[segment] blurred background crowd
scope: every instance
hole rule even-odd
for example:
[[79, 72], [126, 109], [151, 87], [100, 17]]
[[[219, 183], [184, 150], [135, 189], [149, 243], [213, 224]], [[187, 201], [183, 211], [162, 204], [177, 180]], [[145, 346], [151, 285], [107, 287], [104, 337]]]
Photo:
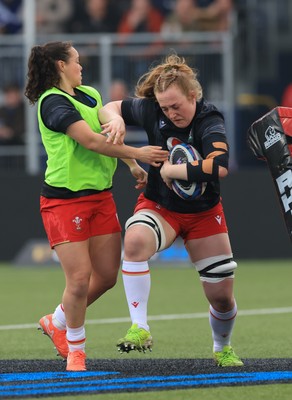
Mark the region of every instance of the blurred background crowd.
[[[111, 0], [36, 0], [36, 21], [38, 33], [105, 33], [116, 33], [159, 32], [165, 29], [174, 32], [178, 30], [188, 31], [201, 30], [220, 30], [228, 28], [228, 15], [233, 5], [231, 0], [218, 0], [214, 1], [208, 0], [122, 0], [117, 1]], [[20, 33], [23, 27], [22, 14], [23, 0], [0, 0], [0, 29], [3, 34]]]
[[[290, 0], [281, 0], [281, 8], [275, 0], [48, 0], [36, 0], [35, 4], [35, 14], [29, 22], [35, 26], [35, 45], [52, 40], [72, 40], [81, 55], [84, 83], [93, 85], [102, 93], [104, 101], [120, 99], [133, 94], [136, 81], [149, 67], [153, 62], [158, 61], [171, 50], [186, 57], [189, 63], [198, 70], [205, 97], [216, 104], [225, 114], [228, 121], [230, 140], [233, 150], [233, 160], [237, 167], [260, 166], [250, 153], [245, 144], [246, 130], [254, 120], [278, 105], [292, 106], [292, 78], [291, 74], [292, 60], [291, 44], [292, 34], [292, 5]], [[32, 135], [28, 140], [27, 105], [23, 97], [26, 69], [24, 48], [25, 36], [24, 9], [27, 0], [0, 0], [0, 168], [25, 168], [28, 152], [24, 145], [32, 145]]]

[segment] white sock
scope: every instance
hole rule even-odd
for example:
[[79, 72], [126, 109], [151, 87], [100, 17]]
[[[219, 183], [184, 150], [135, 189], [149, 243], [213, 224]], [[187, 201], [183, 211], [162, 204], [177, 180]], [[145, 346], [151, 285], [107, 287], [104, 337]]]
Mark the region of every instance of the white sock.
[[78, 328], [71, 328], [67, 327], [66, 337], [68, 342], [69, 350], [71, 352], [78, 350], [86, 351], [85, 350], [85, 339], [86, 341], [85, 333], [85, 329], [84, 325]]
[[57, 328], [61, 330], [65, 330], [66, 328], [66, 319], [64, 311], [63, 306], [64, 305], [60, 304], [56, 307], [54, 314], [53, 312], [53, 319], [52, 317], [53, 323]]
[[210, 305], [209, 311], [209, 320], [212, 331], [213, 343], [213, 351], [215, 352], [222, 351], [223, 347], [227, 345], [230, 345], [231, 341], [231, 337], [233, 329], [237, 312], [237, 306], [235, 302], [234, 308], [226, 313], [221, 313], [217, 311]]
[[139, 262], [123, 261], [122, 268], [122, 273], [124, 286], [132, 323], [136, 323], [141, 328], [143, 328], [149, 331], [149, 327], [147, 323], [147, 307], [151, 284], [150, 273], [148, 263], [147, 261]]

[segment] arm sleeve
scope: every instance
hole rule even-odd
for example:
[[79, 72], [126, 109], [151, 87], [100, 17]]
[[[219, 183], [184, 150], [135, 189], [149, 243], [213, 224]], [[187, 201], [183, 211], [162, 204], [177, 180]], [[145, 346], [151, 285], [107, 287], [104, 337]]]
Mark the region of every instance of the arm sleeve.
[[122, 116], [126, 124], [126, 125], [135, 126], [143, 126], [143, 114], [144, 108], [143, 103], [143, 99], [127, 99], [122, 102], [121, 106]]
[[228, 169], [229, 151], [229, 147], [226, 138], [224, 120], [220, 116], [216, 115], [201, 122], [199, 129], [201, 131], [203, 160], [196, 161], [187, 164], [188, 181], [199, 182], [218, 181], [219, 165], [227, 169]]
[[58, 94], [54, 94], [47, 97], [42, 101], [41, 108], [41, 116], [44, 123], [47, 128], [54, 131], [59, 132], [66, 133], [68, 127], [73, 123], [83, 119], [80, 114], [69, 100], [63, 96]]
[[228, 169], [229, 153], [229, 147], [227, 141], [224, 121], [223, 118], [217, 115], [213, 115], [208, 121], [203, 121], [201, 128], [203, 133], [202, 134], [202, 138], [203, 158], [207, 160], [213, 160], [217, 165]]

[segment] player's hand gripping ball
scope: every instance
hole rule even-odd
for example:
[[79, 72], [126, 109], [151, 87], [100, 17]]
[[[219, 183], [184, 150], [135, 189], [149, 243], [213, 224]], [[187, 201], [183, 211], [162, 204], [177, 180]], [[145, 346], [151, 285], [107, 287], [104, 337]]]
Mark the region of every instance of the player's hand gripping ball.
[[[180, 180], [174, 179], [172, 182], [172, 187], [175, 193], [180, 197], [185, 200], [191, 201], [202, 195], [204, 193], [207, 184], [204, 181], [203, 183], [189, 182], [184, 180]], [[202, 158], [198, 151], [192, 146], [188, 144], [183, 143], [179, 143], [172, 148], [170, 152], [169, 158], [170, 164], [181, 164], [197, 160], [201, 160]]]

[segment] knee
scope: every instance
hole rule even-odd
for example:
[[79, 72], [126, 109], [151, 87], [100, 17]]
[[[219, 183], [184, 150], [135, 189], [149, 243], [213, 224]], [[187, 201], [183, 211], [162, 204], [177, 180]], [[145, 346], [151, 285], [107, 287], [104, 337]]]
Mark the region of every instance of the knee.
[[124, 255], [131, 258], [139, 256], [139, 255], [145, 244], [142, 235], [138, 232], [134, 235], [129, 234], [125, 239], [124, 246]]
[[108, 277], [103, 280], [103, 284], [104, 290], [105, 291], [109, 290], [115, 286], [117, 282], [117, 275], [118, 274], [114, 275]]
[[125, 255], [131, 259], [133, 256], [135, 261], [141, 261], [149, 259], [155, 253], [165, 248], [166, 244], [166, 237], [163, 226], [159, 218], [154, 214], [147, 211], [143, 211], [135, 214], [126, 221], [125, 227], [126, 231], [125, 242]]
[[66, 287], [68, 292], [69, 292], [75, 297], [81, 298], [86, 297], [88, 292], [89, 286], [90, 275], [89, 274], [85, 274], [79, 273], [80, 274], [75, 274], [70, 277], [70, 278], [66, 280]]
[[150, 242], [148, 243], [146, 239], [145, 234], [137, 229], [136, 228], [134, 234], [129, 231], [127, 232], [124, 243], [124, 258], [128, 260], [139, 261], [143, 261], [148, 259], [155, 253], [155, 248], [154, 240], [152, 246]]
[[220, 255], [200, 260], [195, 262], [194, 265], [200, 276], [200, 280], [203, 282], [216, 283], [221, 282], [229, 278], [234, 278], [234, 272], [237, 267], [237, 263], [233, 260], [232, 255], [227, 255], [223, 254], [225, 255]]
[[91, 279], [90, 285], [91, 289], [90, 291], [94, 293], [99, 297], [99, 296], [115, 286], [117, 279], [118, 271], [114, 274], [108, 274], [104, 275], [100, 274], [92, 274]]

